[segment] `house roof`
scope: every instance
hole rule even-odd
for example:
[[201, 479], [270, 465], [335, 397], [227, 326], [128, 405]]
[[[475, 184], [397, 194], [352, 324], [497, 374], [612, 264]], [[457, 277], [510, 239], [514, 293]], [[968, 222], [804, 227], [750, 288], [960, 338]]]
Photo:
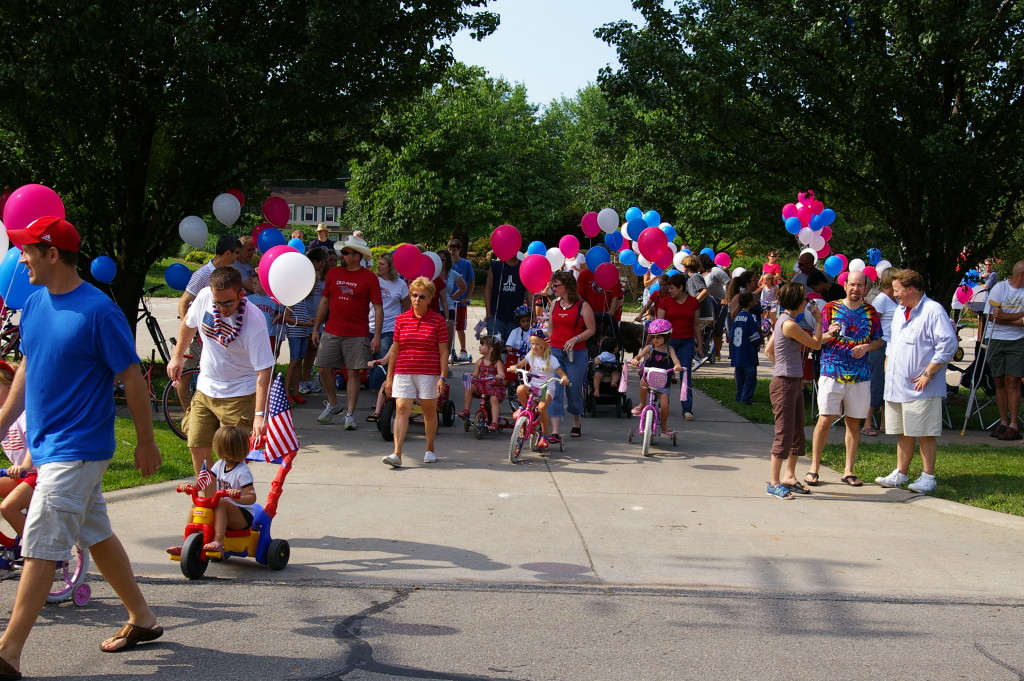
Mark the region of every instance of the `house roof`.
[[347, 200], [347, 189], [290, 187], [270, 186], [271, 196], [284, 198], [290, 205], [319, 206], [343, 206]]

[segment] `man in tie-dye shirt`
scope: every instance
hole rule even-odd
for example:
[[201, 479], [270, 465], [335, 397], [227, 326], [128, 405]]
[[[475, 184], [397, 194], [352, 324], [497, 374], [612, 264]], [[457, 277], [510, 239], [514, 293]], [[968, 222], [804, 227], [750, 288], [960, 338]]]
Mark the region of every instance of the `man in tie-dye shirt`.
[[812, 438], [812, 458], [811, 469], [804, 480], [812, 485], [817, 483], [821, 457], [831, 425], [841, 413], [845, 415], [846, 434], [845, 438], [846, 458], [842, 481], [852, 486], [860, 486], [863, 482], [852, 472], [860, 439], [861, 419], [866, 418], [870, 404], [870, 369], [868, 353], [883, 346], [880, 318], [873, 307], [864, 301], [868, 281], [862, 271], [849, 273], [844, 289], [846, 296], [842, 299], [827, 303], [822, 314], [822, 325], [827, 331], [822, 337], [821, 370], [818, 386], [818, 401], [819, 415]]

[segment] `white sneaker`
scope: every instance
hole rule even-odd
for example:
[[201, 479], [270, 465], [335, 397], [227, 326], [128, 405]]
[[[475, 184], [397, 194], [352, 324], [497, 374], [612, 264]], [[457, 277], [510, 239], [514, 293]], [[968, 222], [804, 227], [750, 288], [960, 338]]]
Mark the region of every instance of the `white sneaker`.
[[345, 417], [344, 426], [344, 430], [354, 430], [357, 428], [355, 420], [353, 414], [347, 413]]
[[436, 454], [432, 451], [426, 451], [423, 460], [424, 463], [434, 463], [438, 461]]
[[322, 393], [322, 387], [319, 380], [319, 375], [312, 377], [309, 382], [310, 392], [313, 393]]
[[401, 460], [396, 454], [392, 454], [382, 458], [383, 463], [392, 467], [397, 468], [401, 467]]
[[331, 405], [328, 401], [324, 400], [324, 408], [320, 415], [317, 417], [317, 421], [322, 424], [327, 424], [331, 422], [335, 414], [340, 413], [343, 407], [339, 404], [335, 405]]
[[471, 358], [465, 350], [464, 350], [459, 353], [458, 357], [458, 361], [464, 363], [469, 362]]
[[922, 473], [920, 477], [908, 486], [908, 489], [915, 492], [923, 494], [929, 494], [935, 490], [937, 484], [935, 476], [924, 473]]
[[886, 477], [878, 477], [875, 479], [875, 483], [883, 487], [892, 488], [897, 488], [908, 482], [909, 477], [896, 469]]
[[312, 391], [309, 386], [310, 381], [300, 381], [298, 390], [302, 394], [308, 394]]

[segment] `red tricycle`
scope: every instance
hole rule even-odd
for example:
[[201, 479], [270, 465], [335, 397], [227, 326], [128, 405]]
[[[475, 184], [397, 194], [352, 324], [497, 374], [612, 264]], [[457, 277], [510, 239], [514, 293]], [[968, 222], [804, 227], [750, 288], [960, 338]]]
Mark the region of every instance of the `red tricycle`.
[[[490, 400], [490, 396], [486, 395], [483, 390], [479, 390], [479, 405], [474, 415], [464, 417], [464, 430], [468, 433], [472, 427], [477, 439], [482, 439], [486, 433], [490, 431], [489, 426], [492, 422], [496, 424], [496, 431], [500, 432], [507, 428], [511, 428], [513, 424], [511, 420], [504, 416], [500, 416], [496, 419], [492, 419]], [[475, 383], [479, 389], [479, 381], [467, 373], [463, 378], [463, 385], [467, 390], [473, 388]]]
[[250, 528], [226, 531], [223, 552], [206, 551], [203, 547], [214, 540], [214, 509], [228, 493], [228, 490], [217, 490], [212, 497], [200, 497], [200, 491], [196, 486], [189, 484], [178, 486], [177, 492], [191, 494], [194, 506], [191, 522], [186, 525], [180, 555], [171, 554], [171, 560], [179, 561], [182, 574], [189, 579], [199, 579], [204, 575], [210, 560], [223, 560], [233, 556], [242, 557], [254, 557], [257, 562], [274, 570], [282, 570], [287, 566], [290, 556], [290, 547], [285, 539], [272, 539], [270, 532], [272, 520], [275, 515], [284, 479], [291, 467], [295, 454], [290, 452], [282, 458], [280, 469], [272, 482], [266, 506], [255, 505], [253, 509], [253, 520]]

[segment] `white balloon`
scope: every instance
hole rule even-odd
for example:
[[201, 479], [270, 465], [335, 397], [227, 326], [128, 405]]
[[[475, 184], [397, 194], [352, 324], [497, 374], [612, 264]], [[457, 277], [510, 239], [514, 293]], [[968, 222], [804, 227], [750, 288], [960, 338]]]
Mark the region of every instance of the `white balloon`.
[[620, 232], [627, 243], [631, 241], [629, 238], [625, 222], [623, 223], [619, 229]]
[[[561, 269], [566, 259], [559, 247], [555, 246], [548, 249], [545, 255], [551, 266], [553, 272], [558, 271]], [[582, 262], [586, 259], [578, 255], [577, 260]]]
[[430, 259], [434, 264], [434, 273], [432, 279], [436, 279], [440, 276], [442, 269], [442, 261], [440, 257], [437, 253], [433, 252], [427, 252], [423, 255]]
[[523, 261], [525, 259], [526, 255], [523, 251], [519, 251], [516, 256], [519, 261]]
[[0, 253], [6, 253], [9, 249], [9, 238], [5, 227], [2, 221], [0, 221]]
[[886, 270], [892, 267], [891, 261], [885, 260], [880, 260], [875, 267], [876, 271], [879, 276]]
[[684, 268], [682, 261], [683, 261], [687, 254], [681, 251], [676, 253], [673, 257], [673, 264], [678, 270], [682, 271]]
[[803, 244], [808, 245], [811, 243], [811, 239], [815, 236], [815, 231], [808, 227], [802, 227], [799, 231], [797, 235], [798, 240]]
[[652, 265], [652, 261], [648, 260], [639, 254], [637, 259], [639, 264], [643, 267], [648, 268]]
[[304, 255], [297, 252], [285, 252], [277, 256], [271, 264], [268, 274], [268, 281], [274, 298], [280, 303], [286, 306], [296, 305], [303, 301], [310, 293], [316, 281], [316, 274], [312, 261]]
[[[800, 255], [807, 253], [811, 254], [814, 259], [814, 264], [818, 264], [817, 263], [819, 259], [817, 254], [817, 250], [822, 250], [820, 249], [815, 249], [808, 247], [801, 251]], [[794, 271], [799, 268], [795, 265], [794, 267]]]
[[667, 246], [672, 252], [674, 254], [678, 253], [678, 246], [673, 242], [668, 242]]
[[737, 266], [732, 272], [732, 278], [735, 278], [739, 276], [743, 273], [747, 271], [744, 267], [740, 266]]
[[205, 245], [208, 235], [208, 228], [205, 222], [199, 217], [194, 215], [183, 218], [179, 224], [179, 234], [184, 241], [195, 248], [201, 248]]
[[228, 226], [233, 225], [239, 218], [241, 209], [241, 205], [235, 195], [228, 193], [222, 193], [215, 198], [212, 205], [213, 213], [217, 220]]
[[640, 254], [639, 245], [638, 241], [634, 241], [630, 243], [631, 247], [631, 251], [632, 250], [639, 255]]
[[619, 217], [616, 211], [611, 208], [603, 208], [598, 214], [597, 221], [599, 226], [604, 232], [609, 234], [615, 231], [619, 225]]
[[848, 268], [850, 272], [858, 271], [862, 271], [866, 265], [864, 261], [860, 258], [856, 258], [849, 261]]
[[826, 242], [824, 238], [819, 233], [815, 233], [808, 245], [812, 249], [818, 251], [824, 248]]

